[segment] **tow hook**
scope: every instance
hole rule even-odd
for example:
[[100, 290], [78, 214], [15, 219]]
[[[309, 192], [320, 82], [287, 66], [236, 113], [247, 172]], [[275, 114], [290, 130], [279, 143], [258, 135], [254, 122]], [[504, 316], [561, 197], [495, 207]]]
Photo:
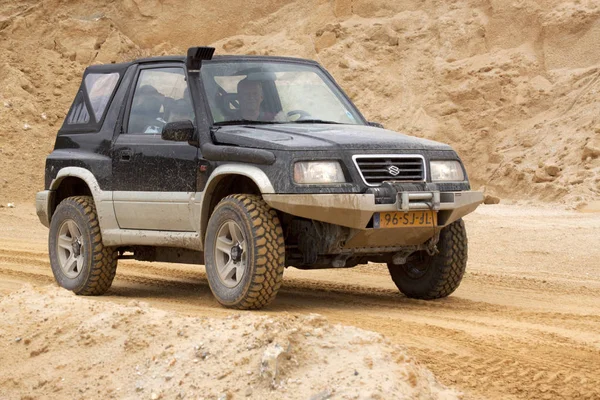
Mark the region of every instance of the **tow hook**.
[[425, 244], [425, 251], [429, 254], [427, 255], [433, 256], [439, 253], [439, 249], [437, 248], [437, 244], [439, 241], [440, 233], [439, 229], [432, 238], [428, 240]]

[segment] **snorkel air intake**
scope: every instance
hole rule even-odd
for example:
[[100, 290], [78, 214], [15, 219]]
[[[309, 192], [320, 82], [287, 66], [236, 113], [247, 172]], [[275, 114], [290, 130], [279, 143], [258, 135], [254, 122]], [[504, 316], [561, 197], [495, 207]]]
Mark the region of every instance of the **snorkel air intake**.
[[201, 66], [202, 60], [211, 60], [215, 51], [215, 47], [189, 47], [187, 54], [186, 65], [189, 72], [199, 72]]

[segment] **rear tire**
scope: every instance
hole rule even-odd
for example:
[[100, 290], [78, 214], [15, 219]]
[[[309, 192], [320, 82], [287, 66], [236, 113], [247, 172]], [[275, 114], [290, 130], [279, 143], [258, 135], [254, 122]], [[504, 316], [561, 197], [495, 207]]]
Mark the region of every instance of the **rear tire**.
[[102, 295], [109, 289], [115, 276], [118, 259], [118, 254], [115, 248], [103, 246], [101, 233], [95, 205], [92, 198], [88, 196], [75, 196], [64, 199], [58, 206], [52, 217], [49, 234], [49, 252], [51, 268], [57, 282], [61, 287], [70, 290], [79, 295]]
[[464, 220], [460, 219], [442, 229], [437, 247], [440, 252], [430, 257], [425, 251], [417, 252], [410, 256], [406, 264], [400, 265], [388, 264], [388, 268], [393, 281], [401, 292], [410, 298], [430, 300], [446, 297], [455, 291], [460, 284], [466, 268], [468, 255], [468, 244]]
[[241, 309], [260, 309], [273, 301], [282, 283], [285, 263], [285, 247], [282, 228], [276, 212], [268, 206], [260, 196], [243, 194], [237, 194], [223, 198], [213, 212], [208, 223], [205, 241], [205, 257], [206, 271], [210, 288], [217, 301], [227, 307]]

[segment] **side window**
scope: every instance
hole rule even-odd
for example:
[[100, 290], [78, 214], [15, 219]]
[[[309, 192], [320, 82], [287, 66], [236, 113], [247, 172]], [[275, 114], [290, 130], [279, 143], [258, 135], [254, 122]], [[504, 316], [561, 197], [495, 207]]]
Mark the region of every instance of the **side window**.
[[191, 102], [190, 95], [183, 68], [172, 67], [174, 68], [164, 68], [146, 69], [141, 71], [136, 86], [132, 102], [127, 129], [127, 133], [138, 134], [161, 134], [165, 124], [169, 122], [189, 120], [194, 122], [194, 112]]
[[92, 107], [96, 122], [101, 120], [107, 105], [119, 79], [119, 74], [117, 73], [102, 74], [94, 73], [90, 73], [85, 78], [85, 85]]
[[82, 91], [80, 91], [77, 96], [72, 106], [69, 114], [66, 120], [68, 125], [75, 125], [86, 124], [90, 121], [90, 116], [86, 105], [84, 99], [84, 95]]

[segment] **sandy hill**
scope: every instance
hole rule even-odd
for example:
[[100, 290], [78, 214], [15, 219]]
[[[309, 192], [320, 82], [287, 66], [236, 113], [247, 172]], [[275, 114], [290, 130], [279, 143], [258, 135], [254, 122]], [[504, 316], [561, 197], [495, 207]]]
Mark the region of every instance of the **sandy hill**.
[[233, 314], [226, 318], [192, 318], [156, 309], [133, 300], [128, 306], [82, 298], [58, 288], [49, 286], [41, 288], [28, 287], [0, 298], [0, 308], [5, 322], [0, 328], [3, 367], [0, 371], [4, 399], [116, 398], [121, 399], [258, 399], [273, 398], [325, 400], [334, 397], [338, 399], [369, 399], [396, 398], [452, 400], [460, 398], [458, 393], [439, 384], [432, 373], [409, 356], [404, 348], [392, 344], [379, 334], [347, 326], [333, 325], [319, 315], [296, 316], [286, 315], [271, 317], [251, 313]]
[[215, 43], [218, 53], [278, 54], [313, 58], [325, 65], [370, 120], [382, 122], [388, 128], [453, 144], [465, 161], [474, 185], [503, 197], [539, 199], [577, 205], [598, 197], [600, 190], [600, 59], [600, 4], [596, 1], [525, 0], [517, 2], [498, 0], [404, 0], [391, 2], [380, 0], [244, 1], [126, 0], [122, 1], [18, 0], [0, 4], [0, 201], [32, 201], [35, 192], [43, 187], [44, 156], [52, 149], [55, 135], [77, 88], [82, 70], [89, 64], [127, 60], [141, 55], [181, 53], [190, 45]]

